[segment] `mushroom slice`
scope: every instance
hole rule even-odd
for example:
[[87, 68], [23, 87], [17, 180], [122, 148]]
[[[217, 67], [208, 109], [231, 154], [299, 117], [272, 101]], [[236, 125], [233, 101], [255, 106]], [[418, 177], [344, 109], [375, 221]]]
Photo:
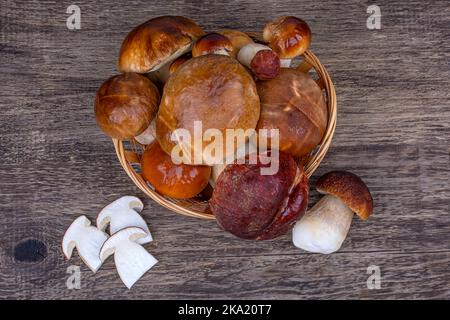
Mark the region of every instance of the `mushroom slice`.
[[143, 229], [147, 234], [147, 236], [139, 239], [137, 243], [141, 244], [150, 243], [153, 239], [146, 223], [139, 213], [143, 210], [143, 204], [139, 198], [132, 196], [123, 196], [105, 207], [97, 216], [97, 227], [102, 230], [105, 230], [108, 225], [110, 226], [110, 234], [112, 235], [121, 230], [130, 227], [137, 227]]
[[99, 269], [102, 264], [102, 262], [99, 257], [99, 253], [102, 246], [108, 238], [108, 235], [102, 231], [92, 226], [88, 218], [83, 215], [74, 220], [65, 233], [62, 242], [62, 249], [64, 254], [67, 259], [71, 258], [74, 249], [76, 246], [79, 256], [83, 261], [94, 273]]
[[121, 230], [110, 237], [104, 244], [99, 255], [102, 262], [104, 262], [110, 255], [114, 254], [114, 259], [117, 271], [121, 279], [128, 289], [132, 287], [136, 281], [140, 279], [149, 269], [155, 265], [158, 261], [140, 245], [136, 241], [147, 236], [146, 231], [140, 228], [134, 227], [130, 227]]

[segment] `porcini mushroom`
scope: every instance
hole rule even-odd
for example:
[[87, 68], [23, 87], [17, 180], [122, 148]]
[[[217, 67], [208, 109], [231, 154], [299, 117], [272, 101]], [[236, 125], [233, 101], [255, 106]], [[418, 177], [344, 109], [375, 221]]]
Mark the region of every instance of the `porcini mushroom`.
[[170, 63], [183, 54], [191, 50], [192, 46], [196, 39], [204, 34], [203, 30], [191, 20], [187, 18], [179, 16], [161, 16], [147, 21], [133, 29], [126, 37], [121, 46], [118, 64], [118, 69], [122, 72], [153, 73], [152, 79], [158, 78], [161, 82], [165, 82], [168, 76], [168, 70]]
[[245, 158], [248, 155], [257, 152], [258, 150], [257, 146], [249, 141], [246, 142], [246, 143], [238, 147], [231, 162], [227, 162], [226, 156], [225, 158], [224, 158], [222, 163], [213, 165], [211, 168], [211, 176], [209, 180], [209, 184], [213, 187], [215, 186], [215, 183], [221, 173], [225, 168], [227, 165], [232, 163], [239, 159]]
[[229, 53], [231, 57], [236, 58], [239, 51], [242, 47], [250, 43], [254, 43], [254, 41], [245, 33], [237, 30], [229, 29], [226, 29], [218, 31], [218, 33], [228, 38], [231, 42], [233, 49], [230, 53]]
[[128, 227], [138, 227], [142, 229], [147, 233], [147, 237], [140, 238], [136, 241], [140, 244], [150, 243], [153, 240], [147, 225], [143, 218], [139, 213], [143, 210], [143, 203], [139, 198], [132, 196], [123, 196], [108, 205], [101, 210], [97, 217], [97, 226], [99, 229], [104, 231], [109, 224], [111, 236], [112, 235], [121, 230]]
[[87, 217], [83, 215], [74, 220], [65, 233], [62, 242], [62, 249], [64, 254], [67, 259], [71, 258], [74, 248], [76, 248], [80, 257], [87, 266], [95, 273], [99, 269], [102, 264], [99, 254], [102, 246], [108, 238], [108, 235], [102, 231], [92, 226], [91, 223]]
[[139, 244], [137, 242], [139, 239], [147, 236], [146, 231], [136, 227], [130, 227], [121, 230], [110, 237], [103, 245], [99, 255], [102, 262], [104, 262], [110, 255], [114, 254], [114, 259], [116, 268], [121, 279], [129, 290], [140, 277], [158, 262], [158, 261]]
[[261, 113], [257, 127], [257, 132], [261, 129], [279, 129], [279, 149], [289, 153], [295, 157], [300, 157], [305, 155], [312, 151], [321, 141], [325, 133], [327, 127], [328, 115], [327, 106], [322, 91], [315, 81], [308, 75], [292, 68], [282, 68], [279, 74], [276, 78], [266, 81], [257, 81], [257, 88], [260, 99], [261, 109]]
[[241, 48], [238, 53], [237, 57], [238, 61], [247, 67], [250, 68], [256, 77], [261, 80], [266, 80], [274, 78], [277, 76], [280, 69], [280, 60], [277, 54], [268, 47], [262, 44], [254, 43], [249, 43]]
[[[203, 141], [203, 135], [209, 129], [217, 131], [225, 138], [227, 129], [241, 129], [245, 131], [254, 129], [259, 117], [259, 98], [256, 91], [256, 86], [252, 76], [239, 62], [229, 56], [211, 54], [193, 58], [182, 64], [180, 68], [171, 76], [165, 86], [156, 121], [156, 135], [161, 148], [170, 156], [175, 147], [183, 151], [181, 163], [198, 165], [211, 164], [215, 161], [205, 151], [212, 142]], [[181, 137], [180, 131], [184, 131], [191, 136], [185, 139]], [[223, 154], [229, 154], [230, 150], [223, 150]]]
[[373, 213], [373, 201], [369, 189], [359, 177], [352, 173], [344, 171], [332, 171], [319, 178], [316, 184], [317, 191], [325, 195], [311, 210], [307, 211], [301, 220], [297, 222], [293, 230], [293, 242], [295, 246], [310, 252], [329, 254], [339, 250], [348, 233], [354, 213], [356, 213], [362, 220], [366, 220]]
[[271, 165], [275, 164], [278, 169], [274, 174], [262, 174], [261, 169], [268, 166], [261, 160], [268, 155], [270, 151], [264, 154], [259, 153], [255, 165], [248, 161], [243, 164], [228, 164], [218, 178], [209, 204], [219, 226], [225, 230], [241, 238], [256, 240], [267, 240], [276, 238], [290, 231], [294, 223], [306, 212], [308, 197], [308, 179], [303, 169], [297, 165], [292, 156], [281, 151], [278, 156], [271, 158]]
[[233, 48], [231, 41], [226, 37], [218, 33], [208, 33], [197, 40], [194, 45], [192, 49], [192, 56], [196, 57], [207, 54], [220, 54], [229, 56]]
[[306, 22], [296, 17], [290, 16], [282, 16], [271, 22], [267, 23], [263, 31], [263, 38], [276, 53], [277, 53], [281, 60], [281, 66], [288, 68], [290, 65], [292, 59], [304, 53], [309, 47], [311, 40], [311, 30]]
[[97, 123], [103, 132], [112, 138], [121, 139], [130, 139], [135, 137], [145, 139], [138, 136], [144, 133], [151, 123], [155, 116], [157, 111], [160, 99], [160, 95], [158, 90], [154, 84], [146, 77], [136, 73], [126, 73], [111, 77], [101, 85], [97, 92], [95, 102], [95, 114]]

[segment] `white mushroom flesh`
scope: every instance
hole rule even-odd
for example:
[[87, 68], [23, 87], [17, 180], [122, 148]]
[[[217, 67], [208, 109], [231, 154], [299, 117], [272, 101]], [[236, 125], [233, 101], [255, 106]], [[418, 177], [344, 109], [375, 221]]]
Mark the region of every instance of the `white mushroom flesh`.
[[152, 268], [158, 261], [139, 244], [135, 242], [139, 239], [146, 236], [146, 232], [139, 228], [131, 227], [121, 230], [112, 236], [106, 241], [101, 250], [100, 255], [101, 260], [105, 261], [110, 255], [114, 254], [114, 259], [116, 268], [121, 279], [129, 290], [150, 268]]
[[271, 50], [269, 47], [261, 44], [255, 43], [250, 43], [244, 46], [239, 50], [237, 58], [239, 62], [249, 68], [251, 67], [251, 64], [252, 60], [257, 53], [258, 52], [262, 50]]
[[74, 220], [73, 222], [67, 230], [63, 238], [62, 245], [63, 252], [67, 259], [71, 258], [74, 248], [76, 247], [80, 257], [83, 261], [94, 273], [99, 269], [102, 264], [102, 262], [99, 257], [100, 249], [108, 238], [108, 235], [102, 231], [92, 226], [90, 221], [85, 216], [81, 216]]
[[143, 204], [139, 198], [132, 196], [125, 196], [120, 198], [103, 208], [97, 217], [97, 227], [102, 230], [105, 230], [108, 225], [110, 226], [110, 234], [113, 235], [123, 229], [130, 227], [137, 227], [143, 229], [147, 234], [146, 236], [138, 239], [137, 242], [141, 244], [149, 243], [153, 240], [151, 234], [145, 221], [139, 213], [143, 210]]
[[296, 223], [293, 229], [293, 242], [295, 246], [304, 250], [317, 253], [328, 254], [335, 252], [339, 250], [349, 231], [352, 220], [354, 214], [350, 208], [338, 198], [331, 195], [325, 195], [311, 210], [307, 211], [303, 217]]

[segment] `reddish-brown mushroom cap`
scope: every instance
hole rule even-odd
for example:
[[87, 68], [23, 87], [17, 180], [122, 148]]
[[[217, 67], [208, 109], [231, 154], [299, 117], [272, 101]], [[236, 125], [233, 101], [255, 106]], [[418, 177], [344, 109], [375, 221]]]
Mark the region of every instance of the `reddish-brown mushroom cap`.
[[127, 73], [114, 76], [105, 81], [97, 91], [95, 103], [95, 113], [97, 123], [104, 133], [113, 138], [122, 139], [132, 138], [140, 134], [146, 130], [156, 115], [160, 99], [160, 95], [156, 86], [146, 77], [142, 75], [134, 73]]
[[338, 198], [342, 201], [354, 212], [362, 219], [365, 220], [373, 213], [373, 200], [369, 190], [365, 183], [355, 174], [345, 171], [332, 171], [320, 177], [316, 183], [316, 187], [317, 191], [323, 194], [329, 194]]
[[133, 29], [127, 36], [123, 42], [121, 47], [118, 65], [119, 70], [123, 72], [130, 72], [145, 73], [156, 70], [170, 61], [190, 50], [192, 44], [196, 39], [204, 34], [203, 30], [191, 20], [187, 18], [179, 16], [163, 16], [149, 20]]
[[245, 33], [237, 30], [230, 29], [226, 29], [218, 31], [218, 33], [226, 37], [231, 41], [233, 48], [234, 49], [230, 52], [230, 56], [236, 58], [239, 51], [242, 47], [250, 43], [251, 43], [255, 42]]
[[304, 53], [309, 47], [311, 40], [311, 30], [306, 22], [298, 18], [291, 16], [284, 16], [266, 24], [263, 33], [263, 38], [276, 53], [283, 59], [291, 59]]
[[229, 54], [233, 50], [233, 46], [230, 40], [225, 36], [218, 33], [208, 33], [197, 40], [192, 49], [192, 57], [196, 57], [207, 54], [211, 54], [218, 53], [223, 51]]

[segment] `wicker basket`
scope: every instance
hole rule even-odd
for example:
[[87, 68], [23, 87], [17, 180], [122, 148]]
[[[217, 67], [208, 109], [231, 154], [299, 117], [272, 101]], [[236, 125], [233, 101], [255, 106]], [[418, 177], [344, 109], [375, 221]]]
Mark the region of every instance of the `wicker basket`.
[[[159, 204], [177, 213], [197, 218], [214, 219], [207, 202], [208, 201], [197, 198], [187, 199], [174, 199], [157, 193], [151, 185], [144, 181], [140, 173], [140, 156], [144, 150], [144, 146], [139, 145], [136, 141], [125, 141], [113, 139], [115, 149], [120, 162], [125, 171], [139, 189]], [[302, 72], [309, 73], [323, 90], [328, 109], [328, 123], [326, 132], [321, 142], [308, 158], [301, 160], [307, 174], [309, 178], [320, 164], [328, 150], [336, 127], [337, 110], [336, 95], [334, 86], [330, 77], [325, 68], [314, 54], [308, 50], [304, 54], [300, 63], [296, 68]], [[262, 42], [260, 33], [248, 33], [256, 42]]]

